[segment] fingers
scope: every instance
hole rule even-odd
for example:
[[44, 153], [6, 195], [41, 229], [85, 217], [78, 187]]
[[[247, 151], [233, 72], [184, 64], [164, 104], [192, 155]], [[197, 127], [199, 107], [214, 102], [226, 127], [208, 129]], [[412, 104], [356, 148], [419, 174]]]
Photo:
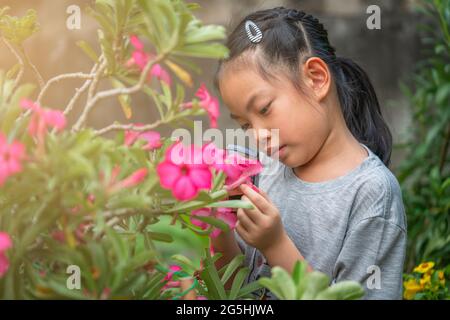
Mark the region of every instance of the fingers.
[[267, 199], [262, 195], [257, 192], [247, 185], [243, 184], [240, 187], [245, 196], [247, 196], [250, 201], [263, 213], [265, 214], [265, 213], [269, 212], [272, 207], [270, 200]]
[[248, 239], [249, 233], [242, 224], [238, 221], [235, 228], [241, 238], [245, 241], [245, 239]]
[[[259, 224], [264, 216], [264, 215], [259, 209], [255, 207], [254, 209], [243, 209], [244, 213], [249, 217], [254, 224]], [[245, 195], [241, 197], [241, 200], [246, 201], [251, 203], [251, 200]]]
[[247, 232], [251, 231], [252, 227], [253, 227], [254, 223], [244, 210], [245, 209], [239, 208], [237, 211], [237, 217], [240, 224]]

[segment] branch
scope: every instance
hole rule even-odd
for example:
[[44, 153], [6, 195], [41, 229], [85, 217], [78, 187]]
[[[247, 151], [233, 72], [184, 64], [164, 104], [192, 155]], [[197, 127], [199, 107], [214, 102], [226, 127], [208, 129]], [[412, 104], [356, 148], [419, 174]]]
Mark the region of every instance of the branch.
[[100, 79], [104, 70], [106, 69], [107, 65], [107, 60], [103, 58], [105, 57], [102, 55], [103, 56], [99, 59], [100, 65], [100, 66], [96, 72], [93, 80], [89, 88], [88, 97], [87, 96], [87, 101], [91, 100], [96, 90]]
[[16, 58], [17, 59], [19, 64], [20, 64], [20, 69], [17, 75], [12, 88], [11, 92], [15, 92], [14, 91], [18, 86], [23, 76], [25, 67], [24, 62], [22, 58], [18, 52], [14, 48], [4, 37], [1, 37], [2, 40], [6, 46], [10, 51]]
[[25, 59], [26, 63], [31, 67], [38, 81], [39, 85], [41, 89], [44, 87], [44, 81], [42, 76], [36, 67], [31, 61], [25, 51], [23, 47], [24, 46], [20, 46], [20, 50], [22, 54]]
[[86, 106], [83, 112], [80, 117], [72, 128], [72, 131], [79, 131], [86, 121], [87, 117], [92, 110], [100, 100], [107, 98], [112, 97], [131, 94], [141, 90], [147, 78], [148, 73], [152, 67], [154, 65], [165, 58], [166, 54], [167, 53], [163, 53], [159, 55], [153, 60], [150, 60], [147, 64], [140, 76], [139, 81], [134, 85], [130, 87], [122, 88], [118, 88], [102, 91], [96, 94], [93, 98], [88, 101]]
[[39, 94], [36, 103], [41, 104], [42, 99], [45, 94], [48, 90], [51, 85], [65, 79], [91, 79], [95, 76], [92, 74], [87, 74], [80, 72], [76, 72], [78, 73], [72, 73], [62, 74], [54, 77], [49, 80], [44, 86]]
[[101, 129], [95, 131], [94, 134], [97, 136], [102, 135], [108, 132], [118, 130], [132, 130], [138, 132], [142, 132], [154, 129], [164, 123], [166, 122], [162, 120], [159, 120], [151, 124], [143, 126], [136, 126], [132, 124], [113, 124]]

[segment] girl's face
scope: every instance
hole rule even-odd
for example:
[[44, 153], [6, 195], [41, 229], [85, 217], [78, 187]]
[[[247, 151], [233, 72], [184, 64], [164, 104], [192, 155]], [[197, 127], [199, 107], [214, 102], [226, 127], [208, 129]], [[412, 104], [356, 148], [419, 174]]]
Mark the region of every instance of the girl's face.
[[[277, 76], [278, 79], [267, 81], [251, 68], [242, 68], [236, 70], [225, 65], [220, 76], [219, 88], [223, 101], [231, 112], [230, 116], [238, 122], [243, 130], [253, 129], [258, 143], [266, 139], [267, 143], [266, 154], [273, 155], [280, 148], [278, 155], [279, 160], [286, 165], [293, 168], [306, 164], [316, 155], [330, 134], [331, 126], [331, 115], [324, 106], [324, 103], [314, 103], [314, 100], [320, 102], [314, 94], [308, 100], [301, 91], [295, 87], [287, 77]], [[305, 82], [307, 90], [309, 82], [312, 89], [318, 82], [314, 79]], [[279, 142], [272, 134], [271, 129], [279, 129]]]

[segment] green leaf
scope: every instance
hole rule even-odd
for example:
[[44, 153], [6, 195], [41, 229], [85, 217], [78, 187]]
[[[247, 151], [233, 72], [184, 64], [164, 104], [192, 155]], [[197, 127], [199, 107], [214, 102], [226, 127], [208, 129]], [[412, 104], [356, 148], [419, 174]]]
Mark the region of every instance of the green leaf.
[[264, 277], [257, 280], [260, 285], [266, 288], [274, 294], [277, 298], [281, 300], [285, 299], [283, 295], [282, 289], [281, 289], [279, 284], [275, 281], [273, 279], [266, 277]]
[[225, 290], [215, 269], [214, 266], [207, 266], [201, 273], [201, 277], [205, 284], [208, 290], [208, 295], [210, 299], [222, 299], [220, 300], [226, 299], [226, 295]]
[[317, 300], [353, 300], [358, 299], [363, 297], [365, 293], [363, 288], [358, 282], [352, 281], [343, 281], [331, 286], [318, 294], [315, 298]]
[[154, 232], [149, 232], [149, 234], [150, 238], [156, 241], [167, 242], [169, 243], [174, 241], [173, 237], [170, 235], [166, 233]]
[[276, 281], [281, 289], [283, 298], [289, 300], [295, 300], [296, 298], [296, 286], [294, 283], [292, 278], [288, 272], [282, 268], [277, 266], [274, 266], [271, 271], [273, 280]]
[[233, 274], [236, 270], [238, 268], [241, 266], [245, 258], [245, 256], [243, 255], [236, 255], [238, 256], [234, 257], [232, 261], [227, 265], [224, 273], [221, 279], [222, 283], [225, 285], [229, 279]]
[[239, 270], [234, 279], [228, 298], [230, 300], [234, 300], [236, 299], [248, 273], [249, 273], [249, 269], [248, 267], [244, 267]]
[[98, 56], [94, 49], [91, 47], [89, 43], [83, 40], [81, 40], [76, 42], [77, 46], [81, 48], [85, 54], [89, 57], [94, 61], [98, 61]]
[[305, 290], [302, 297], [301, 296], [301, 300], [311, 300], [315, 299], [316, 295], [323, 290], [327, 288], [328, 288], [329, 282], [329, 277], [325, 274], [324, 274], [320, 272], [314, 271], [312, 272], [307, 274], [305, 278], [306, 282], [305, 286]]
[[222, 201], [206, 205], [205, 207], [212, 207], [219, 208], [223, 207], [232, 208], [254, 209], [254, 207], [250, 202], [242, 200], [225, 200], [227, 201]]
[[450, 83], [447, 83], [447, 84], [440, 86], [437, 91], [436, 96], [436, 103], [439, 104], [439, 105], [444, 103], [447, 98], [447, 101], [450, 101]]
[[237, 296], [236, 295], [236, 299], [243, 298], [252, 293], [262, 288], [262, 285], [257, 281], [255, 281], [241, 288]]
[[179, 49], [173, 51], [172, 54], [180, 56], [194, 57], [199, 58], [203, 58], [222, 59], [228, 57], [228, 49], [221, 44], [217, 43], [209, 43], [207, 44], [197, 44], [187, 45]]
[[192, 217], [198, 220], [205, 222], [222, 230], [223, 231], [228, 232], [230, 229], [228, 225], [228, 224], [221, 220], [213, 217], [205, 216], [196, 216], [198, 215]]

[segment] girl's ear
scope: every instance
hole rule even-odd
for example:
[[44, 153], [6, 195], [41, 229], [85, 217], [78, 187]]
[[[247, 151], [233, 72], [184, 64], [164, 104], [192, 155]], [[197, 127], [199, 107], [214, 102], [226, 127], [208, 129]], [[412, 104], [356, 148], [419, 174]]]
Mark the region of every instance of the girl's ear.
[[329, 69], [327, 65], [323, 60], [318, 57], [310, 57], [303, 65], [303, 75], [305, 83], [312, 92], [315, 99], [320, 102], [326, 97], [330, 89], [331, 85], [331, 75]]

